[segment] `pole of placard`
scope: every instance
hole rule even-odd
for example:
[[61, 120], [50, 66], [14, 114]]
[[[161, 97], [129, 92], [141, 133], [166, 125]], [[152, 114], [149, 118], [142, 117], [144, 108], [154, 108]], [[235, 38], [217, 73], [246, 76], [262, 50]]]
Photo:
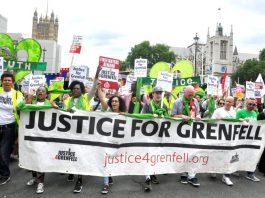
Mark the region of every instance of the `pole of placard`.
[[73, 53], [70, 66], [71, 68], [73, 66], [74, 56], [75, 53]]
[[140, 109], [141, 97], [141, 93], [142, 81], [142, 77], [138, 77], [137, 79], [136, 94], [136, 103], [134, 107], [134, 113], [140, 113]]
[[162, 92], [161, 103], [161, 108], [163, 108], [163, 101], [165, 93], [165, 91]]

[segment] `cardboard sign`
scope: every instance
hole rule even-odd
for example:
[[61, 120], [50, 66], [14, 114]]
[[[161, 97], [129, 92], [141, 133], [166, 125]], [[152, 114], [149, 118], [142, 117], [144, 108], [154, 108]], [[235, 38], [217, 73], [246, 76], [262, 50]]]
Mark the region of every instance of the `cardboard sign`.
[[121, 62], [117, 59], [110, 58], [101, 56], [99, 58], [99, 65], [102, 68], [99, 75], [99, 79], [101, 82], [101, 87], [107, 89], [117, 89], [118, 87], [119, 68], [119, 63]]

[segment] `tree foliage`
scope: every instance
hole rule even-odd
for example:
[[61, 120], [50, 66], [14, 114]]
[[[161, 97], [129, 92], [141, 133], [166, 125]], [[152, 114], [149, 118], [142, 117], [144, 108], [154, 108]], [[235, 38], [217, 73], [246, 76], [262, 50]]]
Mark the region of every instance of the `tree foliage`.
[[265, 48], [261, 50], [259, 56], [259, 60], [261, 61], [265, 61]]
[[127, 57], [125, 61], [122, 62], [122, 69], [127, 69], [131, 68], [131, 70], [134, 66], [134, 60], [140, 58], [147, 59], [148, 61], [148, 67], [150, 67], [156, 63], [160, 61], [169, 62], [167, 63], [175, 62], [175, 53], [169, 50], [169, 46], [162, 44], [157, 44], [153, 46], [151, 46], [149, 41], [143, 41], [142, 43], [138, 44], [131, 48], [131, 51], [129, 52]]
[[265, 61], [261, 61], [254, 59], [248, 59], [250, 60], [246, 60], [243, 65], [240, 65], [235, 73], [233, 73], [232, 78], [235, 82], [238, 82], [238, 80], [240, 84], [245, 84], [246, 81], [250, 81], [254, 82], [260, 73], [261, 74], [263, 79], [264, 79], [265, 75]]

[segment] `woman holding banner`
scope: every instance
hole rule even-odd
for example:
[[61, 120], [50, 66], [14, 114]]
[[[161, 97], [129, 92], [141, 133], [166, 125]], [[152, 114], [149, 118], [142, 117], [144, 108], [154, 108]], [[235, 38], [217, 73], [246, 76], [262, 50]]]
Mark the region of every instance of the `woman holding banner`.
[[[121, 113], [123, 114], [126, 110], [126, 108], [124, 100], [119, 96], [112, 96], [107, 103], [103, 93], [102, 92], [99, 83], [98, 88], [98, 96], [100, 100], [103, 112], [104, 111], [113, 112], [117, 113]], [[113, 183], [113, 181], [112, 177], [106, 176], [104, 178], [104, 186], [102, 190], [101, 191], [102, 194], [108, 194], [110, 189], [110, 185], [114, 184]]]
[[[48, 107], [52, 107], [52, 105], [48, 99], [47, 100], [48, 95], [48, 91], [46, 87], [42, 86], [41, 86], [37, 89], [36, 94], [36, 101], [35, 98], [34, 100], [32, 95], [26, 95], [25, 97], [25, 101], [20, 103], [18, 106], [18, 109], [24, 105], [27, 104], [32, 104], [40, 106], [42, 106], [44, 105]], [[36, 194], [40, 194], [44, 192], [44, 181], [45, 173], [43, 173], [32, 171], [32, 177], [26, 184], [29, 186], [33, 186], [31, 185], [37, 184]]]
[[[98, 78], [99, 73], [102, 67], [98, 66], [93, 84], [93, 86], [89, 93], [85, 93], [85, 87], [83, 82], [75, 81], [74, 81], [70, 84], [69, 88], [72, 92], [71, 97], [69, 97], [64, 101], [63, 108], [68, 111], [72, 113], [77, 109], [82, 110], [89, 111], [91, 110], [91, 106], [90, 101], [93, 97], [95, 95]], [[80, 193], [82, 189], [82, 175], [78, 175], [78, 178], [73, 191], [75, 193]], [[74, 175], [69, 173], [68, 177], [68, 181], [74, 181]]]

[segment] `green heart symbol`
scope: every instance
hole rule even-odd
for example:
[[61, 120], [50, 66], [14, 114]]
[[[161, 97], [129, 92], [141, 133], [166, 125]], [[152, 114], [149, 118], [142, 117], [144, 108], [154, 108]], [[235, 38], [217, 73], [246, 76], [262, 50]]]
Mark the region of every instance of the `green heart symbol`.
[[41, 46], [35, 39], [29, 38], [21, 40], [15, 47], [14, 42], [10, 36], [6, 34], [0, 33], [0, 48], [5, 49], [6, 49], [9, 51], [11, 58], [16, 59], [17, 59], [17, 52], [21, 50], [24, 50], [28, 53], [27, 62], [39, 62], [40, 58], [41, 58], [42, 50]]

